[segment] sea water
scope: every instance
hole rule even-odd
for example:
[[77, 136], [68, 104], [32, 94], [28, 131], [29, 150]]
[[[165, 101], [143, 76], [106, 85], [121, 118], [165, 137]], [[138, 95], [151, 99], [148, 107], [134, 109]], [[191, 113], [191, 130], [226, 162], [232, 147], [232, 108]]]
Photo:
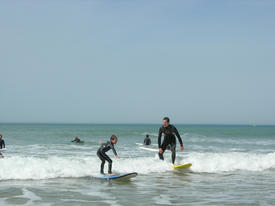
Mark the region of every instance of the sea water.
[[[178, 143], [176, 163], [181, 164], [188, 162], [193, 164], [190, 170], [178, 171], [171, 168], [171, 151], [166, 151], [164, 155], [165, 161], [160, 161], [156, 152], [152, 151], [142, 150], [137, 143], [142, 143], [146, 134], [149, 134], [153, 144], [150, 148], [157, 149], [157, 140], [159, 125], [118, 125], [40, 124], [0, 124], [0, 130], [6, 143], [7, 150], [2, 152], [5, 158], [0, 160], [0, 206], [15, 205], [43, 205], [47, 206], [54, 205], [78, 206], [83, 205], [275, 205], [275, 127], [267, 126], [176, 125], [183, 139], [185, 149], [182, 153]], [[99, 141], [107, 141], [112, 134], [118, 135], [118, 142], [115, 147], [121, 159], [115, 159], [111, 150], [107, 153], [113, 160], [113, 173], [119, 173], [137, 172], [138, 176], [128, 181], [112, 181], [99, 179], [100, 161], [96, 155]], [[72, 143], [74, 135], [86, 142], [82, 144]], [[107, 173], [107, 163], [104, 169]]]

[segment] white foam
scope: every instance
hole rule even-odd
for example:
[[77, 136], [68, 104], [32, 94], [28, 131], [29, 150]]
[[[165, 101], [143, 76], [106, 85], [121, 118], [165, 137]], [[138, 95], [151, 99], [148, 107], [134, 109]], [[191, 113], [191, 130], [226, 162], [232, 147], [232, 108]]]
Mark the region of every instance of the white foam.
[[[87, 158], [79, 157], [74, 158], [68, 157], [59, 157], [53, 156], [48, 158], [28, 157], [12, 156], [14, 157], [8, 157], [2, 160], [1, 165], [0, 176], [0, 180], [17, 179], [45, 179], [63, 177], [76, 177], [95, 176], [99, 176], [99, 170], [101, 162], [97, 157], [85, 157]], [[145, 174], [152, 172], [163, 172], [170, 169], [169, 163], [161, 161], [160, 162], [157, 158], [147, 157], [145, 158], [123, 159], [113, 159], [113, 170], [119, 173], [136, 172], [140, 173]], [[107, 173], [107, 162], [105, 165], [105, 170]]]
[[233, 171], [239, 170], [254, 171], [262, 171], [275, 168], [275, 153], [261, 154], [252, 153], [234, 152], [230, 152], [226, 153], [189, 153], [184, 159], [184, 161], [192, 162], [192, 171], [197, 172], [204, 172], [213, 173]]
[[[0, 160], [1, 161], [0, 180], [19, 179], [45, 179], [63, 177], [74, 177], [97, 176], [99, 175], [99, 169], [101, 161], [96, 157], [65, 157], [51, 156], [47, 158], [31, 157], [12, 156]], [[182, 153], [178, 153], [177, 163], [191, 162], [193, 164], [191, 168], [192, 172], [204, 172], [215, 173], [240, 170], [257, 171], [261, 171], [275, 168], [275, 153], [260, 154], [239, 152], [217, 153], [201, 153], [193, 152], [191, 153], [185, 153], [182, 157]], [[153, 157], [124, 158], [118, 159], [113, 158], [113, 171], [119, 173], [138, 172], [139, 174], [162, 173], [172, 170], [170, 161], [171, 161], [169, 151], [165, 155], [165, 161], [160, 161], [157, 156]], [[104, 170], [107, 171], [107, 162]]]

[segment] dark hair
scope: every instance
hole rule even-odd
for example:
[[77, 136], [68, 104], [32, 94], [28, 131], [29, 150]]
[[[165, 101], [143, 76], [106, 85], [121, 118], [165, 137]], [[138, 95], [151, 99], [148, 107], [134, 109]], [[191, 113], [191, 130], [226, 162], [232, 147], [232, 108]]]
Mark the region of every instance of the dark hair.
[[170, 120], [168, 117], [167, 117], [164, 117], [163, 120], [166, 120], [169, 124]]
[[110, 138], [110, 140], [114, 140], [118, 138], [117, 137], [116, 135], [112, 135]]
[[149, 134], [146, 134], [146, 137], [149, 137]]

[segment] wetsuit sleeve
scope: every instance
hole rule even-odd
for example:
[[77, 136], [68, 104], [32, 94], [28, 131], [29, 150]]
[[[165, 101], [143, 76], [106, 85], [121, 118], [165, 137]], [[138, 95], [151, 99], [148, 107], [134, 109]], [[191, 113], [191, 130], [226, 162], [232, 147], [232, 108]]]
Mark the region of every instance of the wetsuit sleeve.
[[115, 156], [117, 156], [117, 153], [113, 145], [111, 143], [111, 148]]
[[174, 128], [174, 132], [176, 135], [178, 139], [178, 141], [179, 141], [181, 146], [183, 146], [183, 143], [178, 131], [175, 126]]
[[159, 130], [158, 141], [158, 145], [160, 149], [161, 144], [162, 130], [161, 126]]
[[74, 140], [70, 142], [75, 142], [77, 140]]

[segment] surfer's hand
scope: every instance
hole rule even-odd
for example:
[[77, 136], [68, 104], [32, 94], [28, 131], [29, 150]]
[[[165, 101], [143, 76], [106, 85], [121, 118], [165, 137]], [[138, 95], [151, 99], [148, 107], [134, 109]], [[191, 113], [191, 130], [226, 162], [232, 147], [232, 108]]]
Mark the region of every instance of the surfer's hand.
[[162, 154], [163, 153], [163, 149], [161, 148], [159, 148], [159, 153]]
[[102, 144], [101, 140], [99, 143], [100, 144]]
[[181, 145], [181, 151], [185, 150], [184, 149], [183, 145], [182, 147]]
[[120, 158], [117, 154], [115, 157], [119, 159], [120, 159]]

